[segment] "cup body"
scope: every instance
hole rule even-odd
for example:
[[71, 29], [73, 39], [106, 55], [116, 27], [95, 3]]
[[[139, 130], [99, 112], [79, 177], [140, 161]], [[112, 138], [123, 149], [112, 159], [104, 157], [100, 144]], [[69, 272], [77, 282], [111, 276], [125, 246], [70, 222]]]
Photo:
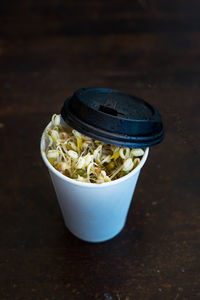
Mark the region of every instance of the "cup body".
[[125, 224], [128, 212], [136, 185], [140, 171], [148, 156], [149, 148], [145, 148], [145, 153], [138, 166], [131, 172], [127, 175], [119, 179], [109, 182], [100, 184], [79, 182], [65, 176], [59, 172], [51, 165], [46, 157], [45, 135], [43, 133], [41, 141], [41, 154], [44, 162], [48, 168], [54, 187], [66, 227], [77, 237], [85, 241], [92, 242], [102, 242], [110, 239], [117, 235], [123, 228]]

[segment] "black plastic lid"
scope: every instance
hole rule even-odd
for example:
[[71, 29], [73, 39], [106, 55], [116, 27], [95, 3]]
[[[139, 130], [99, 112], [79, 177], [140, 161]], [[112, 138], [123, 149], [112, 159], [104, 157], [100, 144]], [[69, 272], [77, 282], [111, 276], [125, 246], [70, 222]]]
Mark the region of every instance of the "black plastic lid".
[[66, 100], [61, 111], [61, 115], [64, 121], [73, 128], [82, 133], [94, 139], [99, 140], [108, 144], [112, 144], [120, 146], [135, 148], [140, 147], [148, 147], [159, 143], [162, 141], [164, 134], [164, 128], [161, 117], [157, 109], [143, 100], [136, 97], [117, 90], [102, 88], [84, 88], [76, 91], [71, 97]]

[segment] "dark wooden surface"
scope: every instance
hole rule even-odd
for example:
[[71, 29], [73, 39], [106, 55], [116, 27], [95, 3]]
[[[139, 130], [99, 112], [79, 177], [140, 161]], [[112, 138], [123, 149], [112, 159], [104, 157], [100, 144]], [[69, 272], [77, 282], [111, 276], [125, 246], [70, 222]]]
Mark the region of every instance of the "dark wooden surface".
[[[200, 245], [199, 162], [200, 58], [200, 2], [196, 0], [159, 1], [155, 0], [121, 1], [85, 1], [42, 0], [38, 1], [3, 1], [0, 6], [0, 138], [0, 182], [1, 186], [0, 199], [0, 300], [71, 300], [76, 299], [143, 300], [200, 299]], [[145, 99], [159, 108], [166, 126], [166, 137], [162, 144], [152, 148], [148, 160], [141, 173], [125, 228], [116, 238], [106, 243], [94, 244], [82, 242], [70, 234], [64, 225], [53, 188], [46, 169], [40, 157], [39, 144], [42, 131], [53, 113], [59, 113], [63, 102], [76, 88], [93, 86], [115, 88], [128, 92]]]

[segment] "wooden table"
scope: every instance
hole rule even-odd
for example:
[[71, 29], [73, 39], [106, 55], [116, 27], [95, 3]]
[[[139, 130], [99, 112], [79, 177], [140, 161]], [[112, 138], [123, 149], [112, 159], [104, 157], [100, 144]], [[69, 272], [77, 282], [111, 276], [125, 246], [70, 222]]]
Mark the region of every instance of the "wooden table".
[[[0, 134], [1, 138], [0, 149], [1, 182], [0, 205], [0, 242], [1, 246], [0, 259], [0, 300], [71, 300], [76, 299], [143, 300], [200, 299], [200, 239], [199, 168], [200, 50], [200, 2], [196, 0], [187, 0], [161, 1], [156, 0], [120, 1], [64, 1], [30, 0], [1, 2], [0, 51]], [[161, 144], [152, 148], [148, 160], [141, 173], [125, 228], [117, 237], [105, 243], [93, 244], [84, 242], [71, 235], [64, 225], [53, 188], [46, 168], [41, 160], [39, 146], [42, 130], [49, 121], [53, 113], [59, 113], [64, 100], [80, 87], [106, 87], [119, 89], [131, 93], [148, 101], [157, 107], [161, 113], [166, 126], [166, 137]]]

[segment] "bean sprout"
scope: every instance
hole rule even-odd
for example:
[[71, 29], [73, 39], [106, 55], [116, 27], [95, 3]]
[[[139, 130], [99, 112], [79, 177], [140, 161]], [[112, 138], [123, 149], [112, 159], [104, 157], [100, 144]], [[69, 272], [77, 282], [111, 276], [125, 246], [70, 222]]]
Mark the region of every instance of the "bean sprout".
[[59, 115], [53, 114], [51, 122], [51, 126], [45, 131], [47, 144], [46, 154], [49, 161], [52, 165], [55, 168], [64, 175], [78, 181], [92, 183], [100, 183], [109, 182], [124, 176], [129, 173], [139, 164], [144, 153], [144, 149], [141, 148], [133, 149], [106, 144], [100, 141], [92, 139], [71, 128], [65, 129], [61, 126], [61, 120]]

